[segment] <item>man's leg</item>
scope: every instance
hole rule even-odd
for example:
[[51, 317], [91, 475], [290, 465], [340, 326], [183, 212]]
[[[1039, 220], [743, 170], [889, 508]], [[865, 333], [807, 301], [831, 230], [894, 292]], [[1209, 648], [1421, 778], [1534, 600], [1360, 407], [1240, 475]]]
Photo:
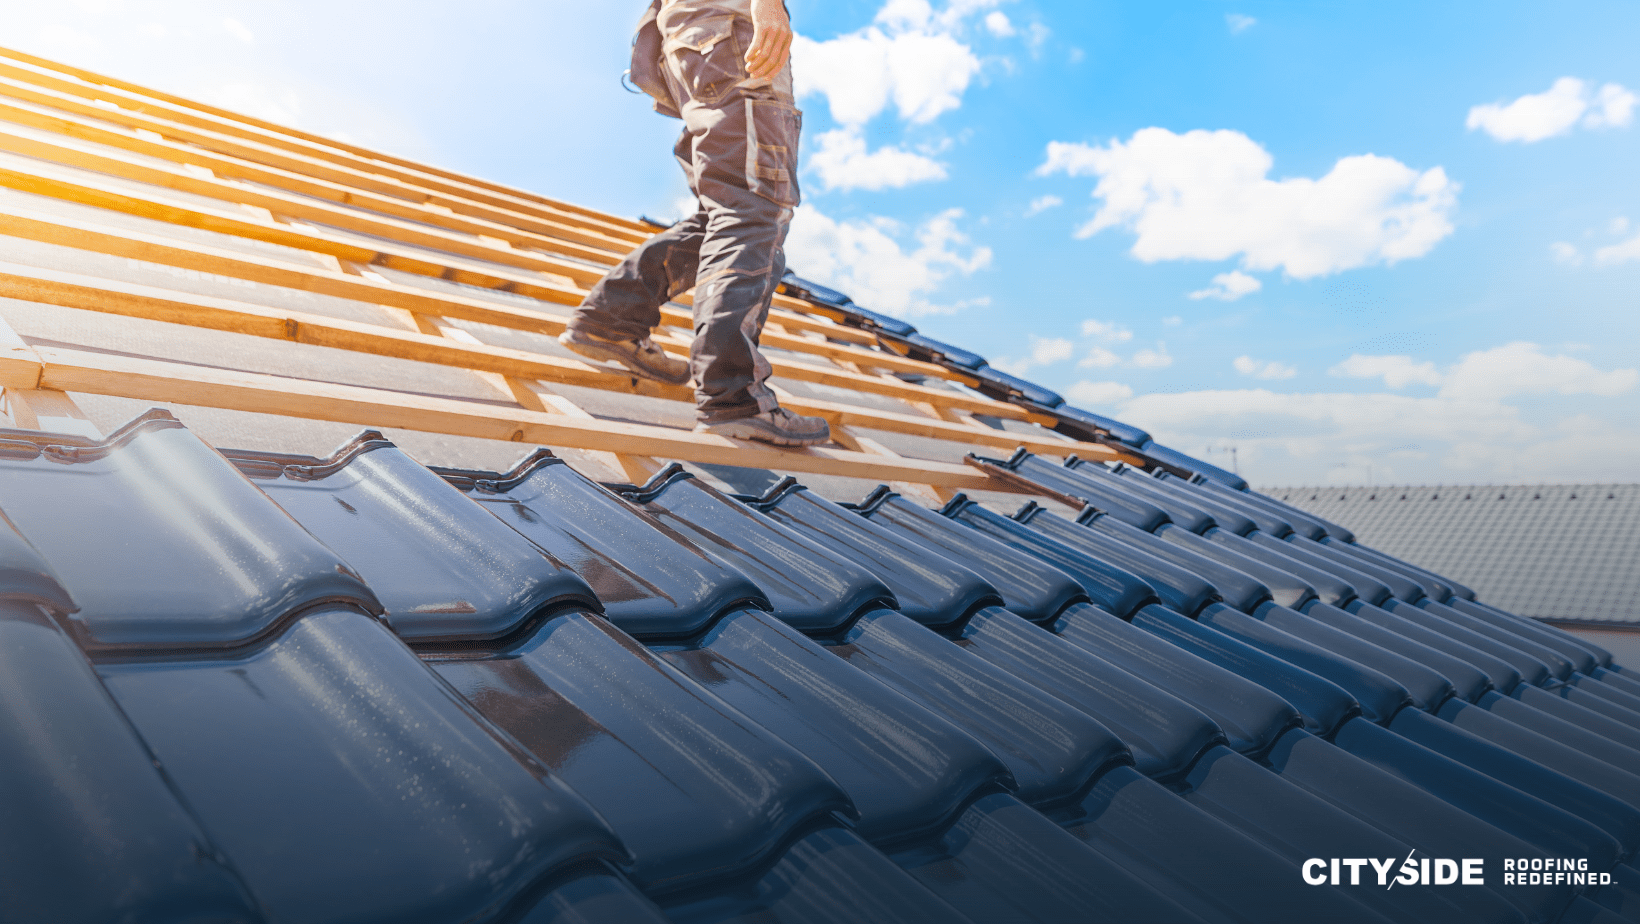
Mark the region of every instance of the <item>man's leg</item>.
[[766, 381], [772, 370], [759, 350], [760, 334], [785, 266], [783, 245], [798, 197], [795, 175], [799, 117], [793, 105], [766, 93], [734, 93], [721, 107], [684, 114], [694, 139], [692, 155], [696, 189], [707, 218], [701, 249], [694, 308], [695, 336], [690, 357], [697, 389], [697, 416], [703, 428], [728, 435], [794, 445], [824, 442], [830, 435], [823, 419], [797, 417], [781, 409]]
[[660, 308], [671, 298], [693, 286], [708, 213], [703, 209], [643, 243], [598, 282], [572, 317], [560, 342], [571, 350], [591, 358], [617, 362], [643, 376], [681, 385], [688, 381], [688, 365], [666, 356], [649, 341], [650, 333], [661, 322]]

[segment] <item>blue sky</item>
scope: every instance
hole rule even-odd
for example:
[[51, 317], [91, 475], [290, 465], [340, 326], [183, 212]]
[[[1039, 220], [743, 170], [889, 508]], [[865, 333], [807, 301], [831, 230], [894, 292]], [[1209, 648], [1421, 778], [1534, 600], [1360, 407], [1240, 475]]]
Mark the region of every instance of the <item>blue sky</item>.
[[[1239, 468], [1257, 484], [1518, 482], [1640, 479], [1640, 62], [1640, 6], [1632, 3], [1111, 3], [1082, 0], [791, 0], [805, 120], [804, 203], [789, 248], [793, 268], [1065, 394], [1074, 402], [1149, 429], [1164, 442]], [[68, 0], [11, 10], [7, 42], [15, 47], [622, 214], [676, 215], [687, 193], [669, 150], [677, 128], [617, 84], [640, 1], [476, 0], [465, 4], [214, 0]]]

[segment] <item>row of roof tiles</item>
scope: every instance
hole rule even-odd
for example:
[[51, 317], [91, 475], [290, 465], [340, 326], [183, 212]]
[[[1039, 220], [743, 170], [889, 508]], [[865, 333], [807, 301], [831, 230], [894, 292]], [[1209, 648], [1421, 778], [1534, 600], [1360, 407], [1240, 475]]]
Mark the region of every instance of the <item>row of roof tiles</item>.
[[[724, 495], [674, 467], [643, 486], [595, 485], [543, 450], [506, 473], [426, 468], [372, 432], [325, 459], [211, 449], [160, 411], [101, 441], [9, 430], [0, 436], [0, 747], [18, 758], [0, 770], [8, 824], [0, 839], [0, 884], [24, 919], [305, 921], [1313, 921], [1598, 921], [1639, 919], [1640, 682], [1593, 646], [1478, 603], [1466, 588], [1353, 543], [1345, 528], [1245, 491], [1021, 456], [993, 464], [1057, 497], [1090, 502], [1074, 520], [1030, 504], [1010, 517], [961, 497], [935, 512], [885, 490], [841, 506], [788, 479], [758, 497]], [[1586, 857], [1613, 885], [1345, 891], [1304, 886], [1297, 867], [1309, 856], [1405, 856], [1445, 857]]]

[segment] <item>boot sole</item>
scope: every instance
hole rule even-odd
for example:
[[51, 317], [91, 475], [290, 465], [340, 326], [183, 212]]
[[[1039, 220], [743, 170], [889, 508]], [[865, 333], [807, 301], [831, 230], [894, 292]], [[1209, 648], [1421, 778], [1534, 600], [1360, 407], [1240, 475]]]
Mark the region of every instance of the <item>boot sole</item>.
[[825, 444], [831, 440], [829, 432], [810, 437], [803, 437], [780, 434], [753, 424], [746, 424], [739, 421], [731, 421], [720, 424], [701, 424], [696, 427], [696, 432], [708, 432], [731, 438], [758, 441], [784, 447], [802, 447]]
[[567, 332], [558, 338], [558, 342], [567, 349], [583, 357], [616, 364], [625, 372], [649, 380], [674, 385], [688, 385], [690, 378], [687, 372], [680, 378], [669, 377], [639, 364], [621, 351], [596, 342], [572, 339]]

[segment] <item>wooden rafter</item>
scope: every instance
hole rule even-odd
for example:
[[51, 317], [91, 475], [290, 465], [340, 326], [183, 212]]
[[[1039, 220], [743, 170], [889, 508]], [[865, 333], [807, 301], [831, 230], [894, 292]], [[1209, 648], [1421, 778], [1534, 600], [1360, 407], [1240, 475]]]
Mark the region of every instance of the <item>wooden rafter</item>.
[[[598, 420], [555, 389], [572, 386], [684, 401], [693, 393], [576, 360], [485, 343], [475, 323], [553, 337], [565, 328], [562, 307], [580, 304], [589, 285], [654, 229], [649, 225], [288, 129], [0, 48], [0, 123], [0, 150], [23, 156], [0, 165], [0, 186], [69, 203], [276, 246], [251, 253], [19, 206], [0, 213], [0, 234], [379, 306], [388, 324], [369, 324], [43, 269], [0, 264], [0, 297], [435, 364], [473, 375], [495, 395], [490, 402], [474, 402], [80, 349], [33, 346], [0, 327], [0, 381], [16, 423], [56, 424], [94, 435], [69, 391], [550, 445], [568, 450], [598, 477], [642, 480], [670, 459], [890, 481], [906, 492], [934, 502], [958, 491], [1000, 487], [994, 475], [971, 467], [903, 457], [866, 433], [887, 432], [990, 448], [1133, 462], [1111, 447], [1070, 441], [1034, 426], [1053, 419], [968, 390], [977, 381], [963, 371], [909, 358], [880, 346], [872, 333], [839, 324], [826, 307], [779, 295], [763, 337], [778, 381], [799, 381], [896, 399], [907, 413], [780, 393], [785, 407], [827, 419], [840, 446], [793, 451], [665, 427]], [[665, 309], [656, 341], [673, 353], [687, 353], [692, 322], [687, 293]], [[402, 284], [383, 274], [390, 270], [506, 292], [540, 303], [463, 294], [455, 287]], [[1016, 421], [1015, 433], [983, 425], [973, 415]]]

